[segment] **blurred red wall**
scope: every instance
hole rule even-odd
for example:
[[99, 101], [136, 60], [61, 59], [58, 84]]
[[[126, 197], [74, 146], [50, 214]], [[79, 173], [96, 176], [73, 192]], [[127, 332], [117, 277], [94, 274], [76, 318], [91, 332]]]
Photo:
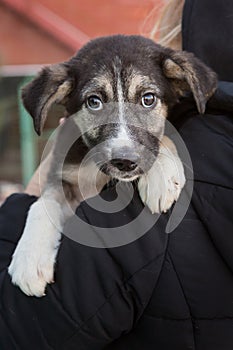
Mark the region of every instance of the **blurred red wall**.
[[86, 0], [85, 2], [72, 0], [67, 1], [61, 0], [0, 0], [0, 64], [8, 65], [23, 64], [40, 64], [57, 62], [68, 58], [86, 41], [91, 38], [103, 35], [107, 35], [120, 33], [127, 34], [142, 34], [142, 26], [145, 19], [155, 6], [159, 8], [162, 0]]

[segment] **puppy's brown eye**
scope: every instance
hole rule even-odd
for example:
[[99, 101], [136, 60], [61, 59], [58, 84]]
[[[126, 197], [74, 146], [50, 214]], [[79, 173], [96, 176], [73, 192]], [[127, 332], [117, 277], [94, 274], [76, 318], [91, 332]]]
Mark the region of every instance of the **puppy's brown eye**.
[[142, 96], [142, 98], [141, 103], [142, 101], [142, 106], [146, 108], [154, 106], [156, 103], [156, 99], [155, 95], [151, 93], [148, 93]]
[[87, 100], [87, 106], [89, 109], [97, 111], [102, 109], [103, 108], [103, 104], [100, 98], [96, 96], [90, 96]]

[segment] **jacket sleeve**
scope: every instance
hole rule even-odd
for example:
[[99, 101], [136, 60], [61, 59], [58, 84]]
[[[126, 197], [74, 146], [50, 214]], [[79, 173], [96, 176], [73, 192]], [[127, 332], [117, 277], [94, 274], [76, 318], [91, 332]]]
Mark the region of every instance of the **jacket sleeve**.
[[31, 204], [35, 202], [37, 198], [34, 196], [30, 196], [26, 194], [13, 194], [4, 202], [0, 208], [0, 271], [8, 266], [10, 262], [12, 254], [21, 235], [22, 234], [26, 219], [28, 210], [29, 210]]

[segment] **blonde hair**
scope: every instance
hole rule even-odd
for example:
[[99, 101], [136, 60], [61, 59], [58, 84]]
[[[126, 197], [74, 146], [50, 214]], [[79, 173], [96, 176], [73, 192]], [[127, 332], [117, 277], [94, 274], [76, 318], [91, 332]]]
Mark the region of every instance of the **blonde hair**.
[[164, 3], [163, 7], [159, 11], [159, 15], [157, 15], [158, 11], [158, 6], [155, 7], [145, 21], [151, 22], [153, 18], [157, 17], [156, 23], [154, 24], [152, 29], [150, 32], [149, 37], [154, 40], [155, 40], [160, 44], [164, 46], [170, 47], [174, 49], [181, 49], [182, 47], [181, 25], [183, 8], [185, 0], [169, 0]]

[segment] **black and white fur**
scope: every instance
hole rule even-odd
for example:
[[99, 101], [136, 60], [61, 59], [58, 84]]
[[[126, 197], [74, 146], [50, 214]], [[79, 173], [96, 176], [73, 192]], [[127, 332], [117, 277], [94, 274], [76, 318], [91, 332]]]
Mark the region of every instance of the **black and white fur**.
[[[47, 67], [30, 83], [23, 90], [23, 103], [33, 118], [35, 129], [39, 135], [43, 128], [49, 109], [54, 102], [64, 105], [68, 116], [76, 114], [71, 129], [72, 134], [81, 130], [82, 136], [73, 145], [69, 151], [62, 167], [61, 158], [63, 144], [61, 139], [69, 125], [65, 122], [53, 148], [52, 162], [47, 181], [42, 196], [30, 209], [23, 234], [14, 253], [9, 269], [13, 283], [17, 285], [28, 295], [43, 296], [45, 291], [46, 284], [53, 282], [54, 265], [64, 224], [70, 215], [67, 205], [75, 208], [83, 198], [92, 196], [97, 192], [112, 178], [124, 181], [132, 181], [138, 178], [138, 188], [142, 200], [150, 209], [152, 213], [165, 212], [178, 198], [185, 181], [183, 167], [173, 143], [164, 134], [165, 121], [171, 108], [177, 103], [180, 97], [192, 92], [199, 112], [204, 113], [206, 103], [216, 89], [216, 75], [207, 67], [190, 53], [163, 48], [150, 40], [139, 36], [119, 36], [100, 38], [92, 41], [85, 46], [69, 61]], [[79, 167], [82, 160], [94, 148], [98, 151], [84, 168]], [[81, 195], [77, 175], [79, 171], [79, 176], [86, 184], [85, 195]], [[98, 173], [95, 186], [89, 185], [87, 174]], [[66, 200], [62, 197], [57, 185], [59, 181], [63, 182]], [[51, 221], [46, 211], [52, 211], [55, 224]], [[92, 127], [93, 123], [97, 119], [101, 121], [101, 125]], [[107, 111], [111, 107], [111, 112]]]

